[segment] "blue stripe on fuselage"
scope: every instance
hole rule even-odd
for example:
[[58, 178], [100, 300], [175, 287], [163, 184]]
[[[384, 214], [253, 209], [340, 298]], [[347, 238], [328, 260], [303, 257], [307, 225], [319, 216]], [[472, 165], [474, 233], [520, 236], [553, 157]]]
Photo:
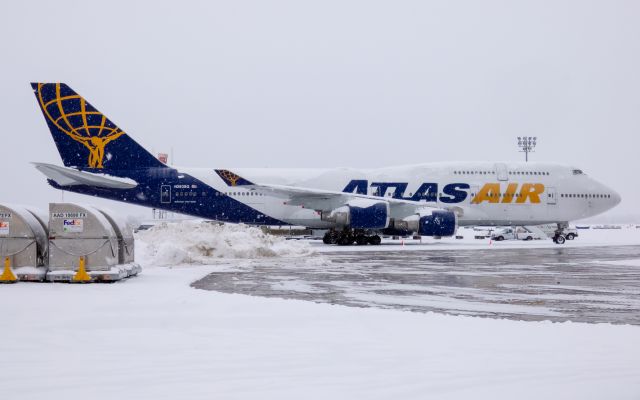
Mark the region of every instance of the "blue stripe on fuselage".
[[[187, 174], [179, 172], [172, 168], [150, 168], [122, 171], [108, 171], [111, 175], [116, 176], [127, 177], [136, 181], [138, 186], [131, 189], [112, 189], [81, 185], [63, 187], [51, 180], [47, 180], [54, 188], [143, 206], [161, 209], [213, 220], [236, 223], [245, 223], [257, 225], [289, 225], [284, 222], [268, 216], [253, 208], [216, 190], [203, 182]], [[170, 186], [172, 192], [169, 204], [161, 201], [161, 186]], [[174, 194], [176, 190], [188, 194], [179, 198]], [[180, 189], [174, 189], [178, 185]]]

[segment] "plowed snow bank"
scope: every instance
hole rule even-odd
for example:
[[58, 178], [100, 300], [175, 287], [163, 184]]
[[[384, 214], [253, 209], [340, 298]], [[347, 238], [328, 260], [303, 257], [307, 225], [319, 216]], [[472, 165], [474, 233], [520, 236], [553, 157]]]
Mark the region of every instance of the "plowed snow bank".
[[295, 241], [288, 241], [281, 237], [266, 234], [257, 228], [244, 225], [229, 224], [221, 225], [198, 221], [184, 221], [173, 223], [162, 223], [146, 231], [138, 232], [136, 239], [137, 258], [145, 265], [158, 265], [163, 266], [183, 264], [207, 264], [216, 259], [280, 257], [292, 257], [308, 255], [313, 252], [307, 243]]

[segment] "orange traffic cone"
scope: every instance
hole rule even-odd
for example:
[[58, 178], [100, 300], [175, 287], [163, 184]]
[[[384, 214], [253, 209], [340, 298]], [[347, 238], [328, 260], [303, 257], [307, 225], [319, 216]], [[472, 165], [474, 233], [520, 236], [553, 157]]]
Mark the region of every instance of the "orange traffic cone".
[[91, 277], [90, 276], [87, 272], [85, 266], [86, 261], [84, 256], [79, 258], [79, 266], [78, 270], [72, 279], [72, 282], [81, 283], [86, 283], [91, 281]]
[[4, 264], [4, 268], [3, 272], [0, 276], [0, 282], [5, 283], [13, 283], [17, 282], [17, 278], [11, 269], [10, 264], [10, 259], [9, 257], [5, 257]]

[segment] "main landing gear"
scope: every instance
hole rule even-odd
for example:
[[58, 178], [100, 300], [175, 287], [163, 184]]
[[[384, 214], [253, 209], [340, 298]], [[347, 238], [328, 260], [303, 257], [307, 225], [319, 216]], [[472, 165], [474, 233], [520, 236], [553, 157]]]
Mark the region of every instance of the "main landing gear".
[[374, 245], [380, 245], [382, 239], [377, 235], [367, 235], [365, 231], [360, 229], [344, 229], [341, 231], [337, 231], [334, 229], [330, 229], [325, 234], [322, 241], [326, 244], [350, 245], [354, 244], [359, 245], [365, 245], [369, 244]]
[[[552, 239], [553, 239], [554, 243], [562, 245], [563, 244], [565, 244], [566, 240], [567, 238], [568, 240], [568, 236], [569, 235], [565, 236], [564, 231], [568, 227], [568, 223], [564, 222], [566, 223], [557, 223], [557, 228]], [[573, 239], [573, 234], [569, 234], [572, 235], [571, 239]]]
[[553, 237], [553, 241], [557, 244], [564, 244], [566, 240], [566, 238], [561, 234], [557, 234]]

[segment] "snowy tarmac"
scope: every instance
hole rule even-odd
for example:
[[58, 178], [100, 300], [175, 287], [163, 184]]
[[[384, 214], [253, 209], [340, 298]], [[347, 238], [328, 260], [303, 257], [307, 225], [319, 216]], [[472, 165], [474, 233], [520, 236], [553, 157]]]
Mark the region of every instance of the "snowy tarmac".
[[192, 285], [196, 288], [249, 295], [303, 300], [360, 307], [374, 307], [423, 312], [433, 311], [447, 314], [505, 318], [520, 320], [541, 320], [629, 324], [640, 325], [640, 246], [624, 246], [515, 248], [460, 250], [442, 250], [424, 249], [409, 251], [388, 248], [384, 252], [366, 247], [352, 251], [342, 248], [337, 252], [323, 251], [323, 261], [312, 259], [265, 259], [242, 263], [234, 268], [212, 273]]
[[[0, 398], [13, 400], [58, 399], [379, 399], [638, 399], [640, 395], [640, 328], [632, 314], [638, 312], [639, 231], [591, 232], [563, 248], [544, 242], [490, 244], [478, 240], [449, 240], [355, 248], [295, 244], [262, 237], [259, 229], [234, 226], [194, 228], [190, 224], [137, 236], [136, 253], [144, 269], [140, 276], [117, 283], [80, 285], [21, 283], [0, 286], [0, 303], [3, 307], [0, 331]], [[217, 277], [231, 293], [192, 288]], [[605, 323], [549, 322], [581, 319]], [[477, 318], [468, 315], [487, 315], [506, 318]], [[547, 321], [516, 321], [511, 319], [543, 319]], [[352, 308], [329, 303], [356, 305]]]

